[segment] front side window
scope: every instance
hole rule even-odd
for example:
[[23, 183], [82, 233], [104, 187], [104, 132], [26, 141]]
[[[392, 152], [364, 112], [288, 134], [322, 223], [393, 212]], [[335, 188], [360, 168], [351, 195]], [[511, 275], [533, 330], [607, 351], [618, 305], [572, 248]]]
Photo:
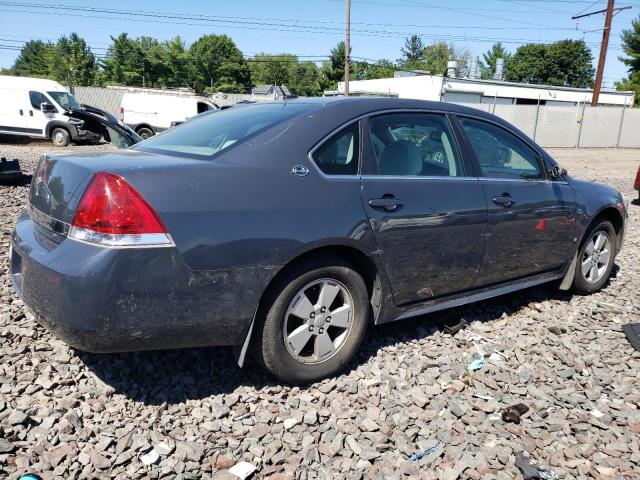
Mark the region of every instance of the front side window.
[[34, 91], [30, 91], [29, 94], [30, 101], [31, 105], [34, 109], [40, 110], [41, 108], [41, 104], [48, 101], [44, 95], [42, 93]]
[[519, 179], [544, 179], [544, 172], [541, 166], [538, 154], [519, 138], [502, 128], [490, 123], [469, 118], [460, 118], [462, 126], [481, 168], [482, 175], [486, 177], [514, 178]]
[[356, 122], [333, 136], [328, 140], [314, 153], [313, 158], [318, 167], [324, 173], [328, 175], [356, 175], [358, 171], [359, 146], [358, 123]]
[[418, 113], [399, 113], [373, 117], [370, 121], [370, 136], [377, 164], [378, 175], [403, 176], [426, 176], [449, 177], [465, 176], [460, 156], [447, 118], [440, 114]]
[[57, 103], [64, 109], [79, 109], [82, 108], [80, 104], [71, 93], [65, 92], [49, 91], [51, 92], [47, 92], [53, 99]]

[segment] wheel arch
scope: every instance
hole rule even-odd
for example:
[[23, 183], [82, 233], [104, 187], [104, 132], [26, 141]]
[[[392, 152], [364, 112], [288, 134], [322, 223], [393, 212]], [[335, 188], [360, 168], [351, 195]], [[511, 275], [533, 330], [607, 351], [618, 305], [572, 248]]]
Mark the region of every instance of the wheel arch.
[[599, 210], [592, 218], [583, 233], [583, 237], [579, 245], [582, 245], [586, 234], [591, 227], [593, 225], [599, 221], [603, 220], [607, 220], [611, 222], [614, 228], [616, 235], [616, 254], [620, 251], [622, 244], [623, 237], [624, 219], [617, 207], [611, 205], [608, 205]]
[[59, 121], [60, 120], [55, 120], [47, 123], [45, 130], [45, 137], [51, 139], [53, 130], [57, 128], [62, 128], [66, 130], [70, 135], [71, 139], [74, 140], [77, 138], [77, 131], [75, 127], [67, 122]]
[[383, 271], [370, 256], [360, 249], [350, 245], [340, 244], [313, 247], [299, 253], [280, 268], [277, 273], [273, 276], [261, 294], [254, 316], [245, 338], [243, 344], [236, 349], [236, 358], [239, 366], [242, 368], [247, 351], [254, 339], [253, 334], [255, 322], [260, 319], [274, 293], [274, 289], [280, 279], [299, 264], [313, 258], [317, 258], [325, 256], [338, 258], [352, 265], [357, 273], [361, 275], [367, 288], [371, 306], [371, 312], [370, 321], [374, 324], [382, 309], [383, 289]]

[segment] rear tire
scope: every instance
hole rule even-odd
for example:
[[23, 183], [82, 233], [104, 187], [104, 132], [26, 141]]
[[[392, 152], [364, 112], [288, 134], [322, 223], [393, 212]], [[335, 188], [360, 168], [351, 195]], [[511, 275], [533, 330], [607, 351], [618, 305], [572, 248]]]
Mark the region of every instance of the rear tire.
[[588, 295], [598, 291], [605, 285], [609, 278], [614, 264], [615, 256], [616, 234], [613, 225], [608, 220], [601, 220], [590, 227], [585, 235], [577, 257], [576, 268], [573, 285], [573, 289], [577, 294]]
[[273, 375], [289, 384], [307, 384], [335, 374], [344, 368], [356, 352], [365, 334], [370, 311], [370, 304], [365, 283], [360, 275], [347, 262], [332, 256], [324, 256], [305, 261], [292, 269], [279, 279], [267, 299], [266, 314], [256, 333], [256, 348], [260, 363]]
[[146, 139], [151, 137], [155, 135], [154, 134], [153, 130], [147, 127], [142, 127], [137, 130], [138, 135], [143, 139]]
[[69, 132], [66, 129], [58, 127], [60, 128], [54, 128], [51, 135], [52, 142], [54, 146], [59, 147], [65, 147], [69, 145], [71, 140]]

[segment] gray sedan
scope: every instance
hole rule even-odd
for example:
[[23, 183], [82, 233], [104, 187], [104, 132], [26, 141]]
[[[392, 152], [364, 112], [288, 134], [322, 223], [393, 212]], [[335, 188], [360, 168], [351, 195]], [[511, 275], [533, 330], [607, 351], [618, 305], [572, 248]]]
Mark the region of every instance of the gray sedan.
[[250, 105], [200, 117], [120, 152], [49, 156], [42, 159], [33, 177], [28, 210], [19, 219], [12, 236], [11, 275], [15, 289], [46, 327], [77, 349], [104, 352], [235, 344], [240, 366], [250, 352], [275, 376], [290, 383], [308, 383], [336, 373], [352, 359], [369, 324], [381, 324], [492, 297], [551, 281], [585, 295], [605, 286], [623, 241], [627, 209], [622, 194], [608, 187], [573, 179], [535, 142], [506, 122], [487, 113], [450, 104], [386, 98], [353, 98]]

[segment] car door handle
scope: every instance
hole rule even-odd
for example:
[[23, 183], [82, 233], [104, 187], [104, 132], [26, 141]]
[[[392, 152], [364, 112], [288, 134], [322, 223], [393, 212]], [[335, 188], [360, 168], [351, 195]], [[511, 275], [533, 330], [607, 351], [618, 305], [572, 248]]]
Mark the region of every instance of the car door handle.
[[368, 203], [371, 207], [376, 208], [382, 208], [388, 211], [392, 211], [401, 206], [402, 206], [402, 202], [393, 196], [388, 196], [386, 194], [383, 198], [378, 198], [370, 199]]
[[19, 111], [20, 116], [23, 116], [23, 111], [21, 108]]
[[493, 199], [492, 199], [494, 203], [501, 205], [505, 207], [509, 207], [515, 204], [516, 202], [515, 198], [511, 196], [508, 194], [502, 194], [504, 195], [493, 197]]
[[33, 117], [33, 112], [31, 109], [29, 112], [29, 116]]

